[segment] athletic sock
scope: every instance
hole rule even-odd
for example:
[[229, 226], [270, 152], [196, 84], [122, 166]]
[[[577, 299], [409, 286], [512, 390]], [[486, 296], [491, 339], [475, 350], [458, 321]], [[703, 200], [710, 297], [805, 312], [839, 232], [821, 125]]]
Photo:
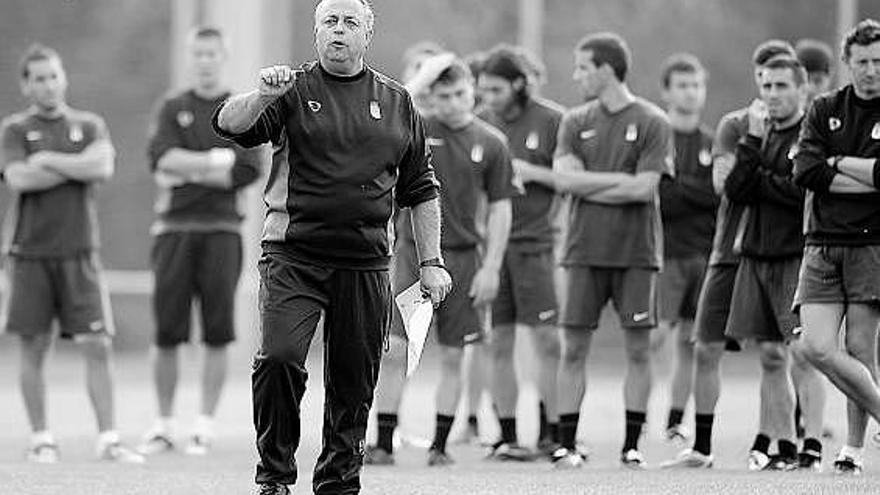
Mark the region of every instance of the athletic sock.
[[579, 413], [571, 413], [569, 414], [561, 414], [560, 416], [558, 430], [559, 428], [559, 440], [562, 446], [567, 449], [574, 450], [576, 446], [576, 437], [579, 418]]
[[759, 433], [755, 438], [751, 448], [752, 451], [758, 451], [767, 454], [768, 452], [771, 440], [766, 434]]
[[684, 414], [684, 409], [673, 408], [668, 412], [667, 430], [677, 426], [681, 425], [683, 420]]
[[796, 444], [788, 440], [780, 439], [777, 443], [778, 452], [779, 456], [785, 459], [797, 459], [797, 448]]
[[637, 411], [625, 410], [625, 417], [626, 424], [625, 433], [625, 438], [622, 452], [626, 452], [632, 449], [638, 450], [638, 444], [642, 431], [643, 426], [646, 421], [646, 413]]
[[516, 417], [507, 417], [505, 418], [499, 418], [499, 421], [501, 429], [501, 443], [517, 444]]
[[120, 442], [120, 436], [117, 430], [107, 430], [99, 433], [96, 443], [99, 451], [106, 447], [110, 445], [116, 444]]
[[548, 425], [548, 436], [551, 441], [555, 443], [559, 443], [559, 422], [549, 422]]
[[208, 438], [213, 438], [214, 434], [214, 419], [210, 416], [202, 414], [195, 419], [193, 430], [193, 434], [196, 435]]
[[55, 441], [54, 437], [50, 431], [44, 429], [44, 430], [33, 432], [31, 436], [31, 444], [32, 446], [48, 444], [54, 445]]
[[547, 437], [548, 433], [548, 424], [545, 405], [543, 401], [539, 401], [539, 431], [538, 438], [543, 439]]
[[714, 420], [714, 414], [695, 414], [695, 438], [693, 448], [693, 450], [705, 455], [711, 455], [712, 431]]
[[432, 449], [437, 450], [444, 453], [446, 449], [446, 445], [449, 433], [454, 420], [454, 416], [448, 415], [437, 414], [436, 417], [435, 436], [431, 446]]
[[803, 451], [807, 451], [812, 453], [816, 453], [821, 456], [823, 448], [821, 441], [815, 438], [809, 438], [805, 439], [803, 443]]
[[378, 433], [377, 440], [377, 447], [389, 453], [393, 453], [393, 435], [398, 423], [398, 415], [394, 413], [377, 413], [377, 420]]

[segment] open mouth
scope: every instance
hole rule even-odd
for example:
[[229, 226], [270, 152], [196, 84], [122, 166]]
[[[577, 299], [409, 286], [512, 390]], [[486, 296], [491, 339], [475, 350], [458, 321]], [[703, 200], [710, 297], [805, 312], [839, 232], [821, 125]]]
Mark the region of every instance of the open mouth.
[[330, 43], [330, 46], [337, 49], [341, 49], [347, 47], [346, 43], [345, 43], [341, 41], [334, 41]]

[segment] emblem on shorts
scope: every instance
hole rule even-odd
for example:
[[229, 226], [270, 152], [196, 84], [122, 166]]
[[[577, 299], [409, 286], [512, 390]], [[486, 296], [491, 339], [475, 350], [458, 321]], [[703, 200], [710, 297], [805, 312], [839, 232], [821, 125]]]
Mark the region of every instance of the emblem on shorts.
[[321, 103], [317, 101], [313, 100], [308, 100], [307, 104], [310, 110], [314, 113], [315, 113], [319, 112], [322, 107]]
[[633, 142], [637, 139], [638, 135], [638, 130], [636, 124], [629, 124], [626, 129], [625, 136], [624, 138], [626, 142]]
[[382, 118], [381, 109], [378, 101], [374, 100], [370, 102], [370, 114], [375, 120], [379, 120]]
[[78, 143], [82, 141], [84, 137], [82, 127], [78, 125], [75, 125], [70, 128], [68, 136], [70, 141], [74, 143]]
[[587, 129], [589, 130], [584, 130], [579, 133], [579, 138], [582, 140], [587, 140], [592, 138], [596, 136], [597, 133], [595, 129]]
[[482, 163], [484, 156], [484, 149], [482, 145], [476, 143], [471, 150], [470, 158], [472, 162], [477, 163]]
[[872, 129], [871, 135], [872, 139], [876, 140], [880, 140], [880, 122], [876, 122]]
[[194, 117], [193, 113], [187, 110], [182, 110], [177, 113], [177, 121], [180, 127], [187, 128], [193, 123]]
[[797, 144], [793, 144], [790, 148], [787, 155], [788, 160], [794, 160], [794, 158], [797, 154], [799, 150]]
[[828, 120], [828, 126], [830, 131], [835, 131], [841, 128], [842, 124], [840, 120], [838, 118], [834, 117], [830, 117]]
[[42, 139], [42, 135], [40, 131], [36, 130], [31, 130], [26, 133], [25, 138], [27, 141], [32, 142], [38, 141]]
[[440, 138], [428, 137], [426, 139], [426, 144], [429, 146], [433, 146], [437, 147], [445, 145], [444, 144], [444, 140]]
[[89, 324], [89, 330], [93, 332], [98, 332], [103, 330], [104, 328], [104, 324], [101, 320], [97, 320], [92, 322]]
[[480, 340], [481, 340], [482, 335], [478, 332], [473, 332], [475, 333], [470, 333], [465, 335], [462, 337], [462, 341], [464, 344], [468, 344], [476, 342]]
[[534, 131], [530, 132], [525, 141], [525, 147], [529, 150], [533, 151], [539, 149], [540, 141], [538, 133]]
[[703, 166], [707, 167], [712, 165], [712, 156], [709, 150], [704, 148], [700, 150], [698, 157], [699, 163]]
[[543, 311], [538, 314], [538, 319], [543, 322], [551, 319], [552, 318], [556, 315], [556, 310], [546, 310], [548, 311]]
[[641, 312], [639, 313], [635, 313], [632, 318], [634, 322], [641, 322], [646, 320], [650, 317], [648, 312]]

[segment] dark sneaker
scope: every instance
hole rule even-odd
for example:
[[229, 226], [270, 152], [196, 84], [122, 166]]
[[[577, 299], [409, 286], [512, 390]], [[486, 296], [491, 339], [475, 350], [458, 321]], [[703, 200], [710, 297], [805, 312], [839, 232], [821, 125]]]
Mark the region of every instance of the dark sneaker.
[[539, 441], [537, 445], [537, 449], [540, 454], [541, 455], [552, 460], [553, 460], [553, 453], [561, 448], [561, 444], [552, 440], [551, 438], [544, 438]]
[[515, 461], [524, 462], [533, 461], [535, 458], [535, 453], [531, 450], [514, 443], [509, 443], [499, 442], [491, 448], [491, 450], [487, 458], [500, 461]]
[[635, 449], [630, 449], [621, 454], [620, 461], [622, 467], [635, 470], [642, 470], [646, 468], [647, 464], [642, 453]]
[[839, 454], [833, 465], [834, 473], [838, 475], [855, 476], [861, 475], [863, 470], [863, 465], [861, 461], [847, 455]]
[[290, 495], [290, 491], [286, 485], [275, 483], [263, 483], [258, 485], [258, 490], [255, 495]]
[[771, 456], [770, 456], [768, 464], [762, 469], [768, 471], [791, 471], [799, 469], [799, 459], [796, 457], [787, 457], [776, 454]]
[[573, 469], [582, 467], [586, 461], [586, 457], [576, 450], [563, 447], [561, 447], [551, 455], [554, 469]]
[[821, 457], [821, 453], [813, 450], [803, 450], [798, 456], [799, 469], [817, 472], [821, 472], [822, 467], [821, 464], [822, 459]]
[[365, 449], [364, 458], [364, 465], [376, 465], [387, 466], [395, 464], [395, 459], [393, 454], [380, 447], [372, 445], [368, 445]]
[[446, 452], [431, 448], [428, 452], [428, 466], [435, 467], [453, 465], [454, 461]]

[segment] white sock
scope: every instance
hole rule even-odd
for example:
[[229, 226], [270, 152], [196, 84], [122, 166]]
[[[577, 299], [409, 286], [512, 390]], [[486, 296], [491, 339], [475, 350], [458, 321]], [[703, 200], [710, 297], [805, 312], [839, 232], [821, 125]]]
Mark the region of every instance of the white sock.
[[97, 444], [99, 449], [109, 445], [115, 444], [120, 442], [120, 436], [117, 430], [107, 430], [99, 433], [97, 440]]
[[55, 441], [52, 433], [48, 430], [40, 430], [42, 431], [33, 432], [31, 436], [31, 444], [35, 446], [37, 445], [50, 444], [54, 445]]
[[158, 417], [154, 425], [153, 431], [167, 436], [171, 436], [174, 432], [175, 422], [174, 418], [171, 415], [166, 417]]
[[840, 452], [841, 456], [847, 456], [852, 458], [857, 462], [862, 462], [864, 455], [864, 447], [855, 447], [847, 445], [843, 445]]
[[193, 428], [193, 434], [210, 438], [212, 438], [214, 433], [214, 419], [210, 416], [202, 414], [196, 417]]

